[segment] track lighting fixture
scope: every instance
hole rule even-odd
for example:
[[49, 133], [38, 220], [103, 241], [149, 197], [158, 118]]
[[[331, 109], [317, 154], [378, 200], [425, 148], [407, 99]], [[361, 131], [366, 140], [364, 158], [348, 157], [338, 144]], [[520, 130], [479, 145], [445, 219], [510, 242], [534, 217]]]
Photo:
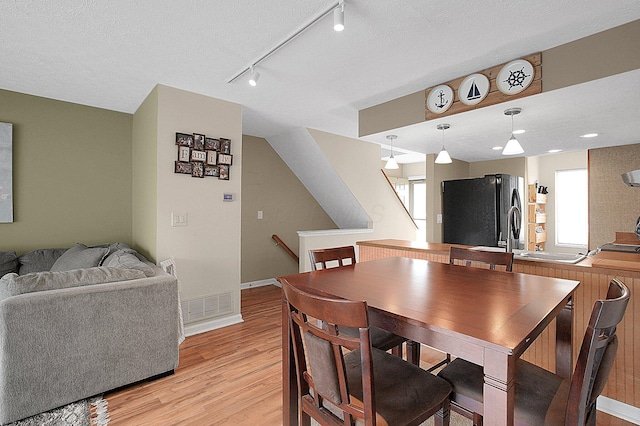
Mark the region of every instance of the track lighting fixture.
[[257, 82], [260, 76], [260, 73], [256, 71], [254, 71], [254, 67], [252, 65], [250, 68], [250, 73], [251, 73], [249, 81], [249, 84], [254, 87], [257, 86]]
[[334, 27], [335, 31], [342, 31], [344, 28], [344, 12], [345, 0], [340, 0], [330, 5], [322, 12], [305, 25], [277, 44], [261, 56], [253, 61], [251, 66], [246, 67], [230, 78], [227, 82], [232, 83], [242, 76], [249, 72], [252, 74], [249, 83], [254, 87], [257, 83], [259, 75], [258, 71], [254, 73], [253, 68], [259, 65], [264, 60], [282, 48], [310, 28], [315, 24], [333, 12], [334, 18]]
[[390, 157], [387, 162], [385, 166], [385, 169], [397, 169], [400, 167], [399, 166], [393, 155], [393, 140], [397, 138], [397, 136], [395, 135], [388, 135], [387, 138], [390, 142], [391, 146], [391, 152]]
[[444, 144], [444, 131], [450, 128], [450, 124], [440, 124], [436, 126], [438, 130], [442, 130], [442, 148], [437, 157], [435, 161], [436, 164], [448, 164], [452, 163], [452, 159], [446, 150]]
[[334, 10], [334, 29], [335, 31], [339, 32], [344, 30], [344, 0], [340, 0], [339, 5]]
[[525, 153], [522, 147], [516, 138], [513, 132], [513, 116], [518, 114], [521, 112], [521, 108], [515, 108], [511, 108], [504, 111], [504, 114], [511, 116], [511, 136], [509, 139], [502, 152], [502, 155], [515, 155]]

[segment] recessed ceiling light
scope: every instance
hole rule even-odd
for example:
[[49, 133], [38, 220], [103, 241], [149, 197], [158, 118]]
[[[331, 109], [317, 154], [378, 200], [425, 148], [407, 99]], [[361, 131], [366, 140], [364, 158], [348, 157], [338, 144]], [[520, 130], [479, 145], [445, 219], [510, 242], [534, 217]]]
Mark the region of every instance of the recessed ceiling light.
[[501, 150], [504, 148], [501, 146], [495, 146], [491, 149], [494, 150]]
[[527, 131], [523, 129], [519, 129], [521, 130], [515, 130], [514, 129], [513, 134], [523, 134]]
[[552, 149], [547, 151], [549, 153], [557, 153], [562, 151], [562, 149]]
[[598, 133], [589, 133], [582, 135], [579, 137], [584, 138], [590, 138], [597, 137], [598, 135]]

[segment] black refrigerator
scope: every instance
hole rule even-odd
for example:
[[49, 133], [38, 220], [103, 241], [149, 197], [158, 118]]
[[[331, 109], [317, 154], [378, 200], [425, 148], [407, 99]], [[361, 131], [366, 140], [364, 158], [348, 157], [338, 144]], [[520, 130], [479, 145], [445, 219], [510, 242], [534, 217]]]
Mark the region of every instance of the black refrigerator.
[[516, 206], [521, 213], [513, 219], [512, 248], [520, 248], [524, 245], [520, 240], [520, 235], [522, 219], [522, 206], [520, 194], [524, 189], [523, 177], [501, 174], [495, 174], [477, 178], [442, 181], [443, 223], [443, 242], [447, 243], [480, 246], [502, 247], [506, 245], [507, 231], [507, 216], [511, 206]]

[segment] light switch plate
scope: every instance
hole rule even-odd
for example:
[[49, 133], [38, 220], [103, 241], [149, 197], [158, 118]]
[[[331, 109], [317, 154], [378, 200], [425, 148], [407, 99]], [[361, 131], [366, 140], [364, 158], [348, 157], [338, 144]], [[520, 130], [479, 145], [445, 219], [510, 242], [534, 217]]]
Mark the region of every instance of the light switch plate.
[[172, 227], [176, 227], [187, 226], [187, 213], [171, 213], [171, 225]]

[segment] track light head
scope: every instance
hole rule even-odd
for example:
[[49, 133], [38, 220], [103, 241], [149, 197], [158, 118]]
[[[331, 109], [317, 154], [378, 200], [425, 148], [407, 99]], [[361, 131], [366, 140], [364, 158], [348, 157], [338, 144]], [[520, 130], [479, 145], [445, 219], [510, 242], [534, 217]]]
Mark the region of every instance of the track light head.
[[339, 4], [334, 10], [334, 29], [335, 31], [339, 32], [344, 30], [344, 0], [340, 0]]
[[256, 71], [255, 72], [253, 67], [252, 66], [250, 70], [251, 74], [249, 81], [249, 84], [254, 87], [257, 86], [257, 82], [260, 76], [260, 73]]

